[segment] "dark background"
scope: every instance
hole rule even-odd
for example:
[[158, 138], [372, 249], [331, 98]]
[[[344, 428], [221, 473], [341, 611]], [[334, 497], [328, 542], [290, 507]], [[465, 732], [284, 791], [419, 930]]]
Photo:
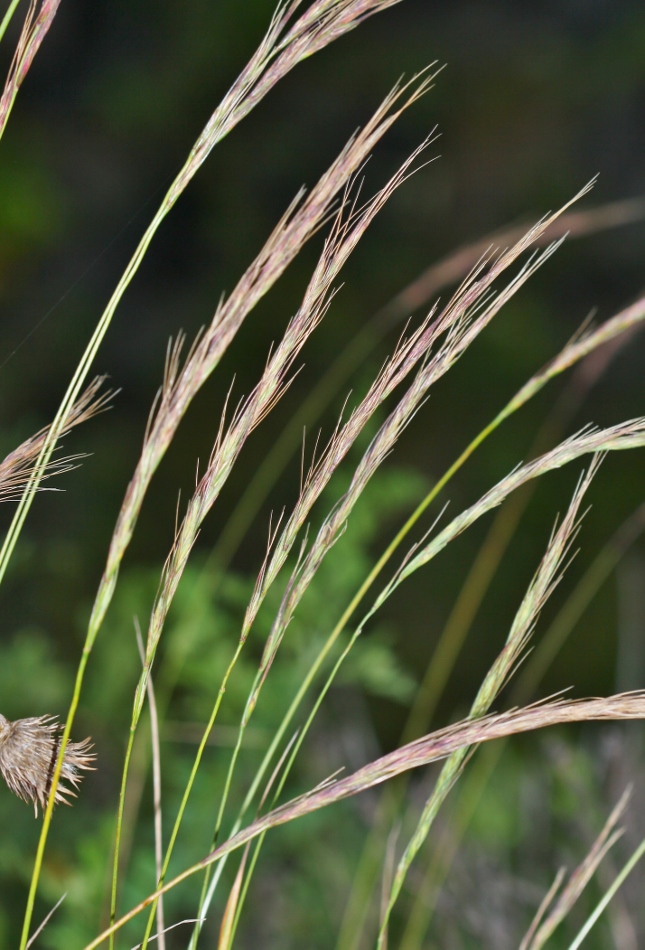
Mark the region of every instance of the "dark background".
[[[380, 144], [366, 171], [366, 194], [378, 187], [437, 124], [441, 136], [429, 152], [439, 157], [396, 192], [351, 260], [331, 311], [303, 354], [305, 368], [271, 418], [254, 434], [198, 541], [201, 553], [213, 545], [232, 505], [280, 429], [347, 339], [424, 268], [455, 248], [518, 220], [533, 220], [566, 201], [595, 174], [599, 182], [582, 207], [645, 194], [645, 9], [629, 0], [564, 0], [536, 3], [405, 0], [295, 69], [214, 151], [164, 224], [120, 306], [94, 366], [119, 390], [111, 410], [65, 439], [65, 450], [91, 453], [80, 469], [57, 482], [66, 491], [37, 499], [2, 593], [0, 636], [8, 643], [23, 629], [43, 630], [59, 663], [73, 668], [82, 642], [82, 622], [95, 591], [119, 504], [136, 461], [150, 405], [160, 382], [168, 337], [183, 329], [190, 338], [210, 319], [220, 294], [231, 289], [301, 184], [312, 185], [356, 127], [364, 123], [395, 81], [437, 60], [447, 64], [431, 92], [407, 112]], [[0, 447], [7, 450], [51, 419], [86, 341], [145, 226], [204, 123], [257, 44], [273, 10], [270, 1], [65, 0], [19, 95], [0, 149]], [[565, 244], [486, 331], [417, 415], [390, 462], [436, 478], [531, 373], [557, 351], [592, 309], [604, 320], [642, 292], [645, 226], [639, 223]], [[192, 487], [196, 457], [206, 458], [233, 374], [236, 394], [248, 393], [299, 300], [321, 245], [315, 239], [245, 323], [227, 356], [192, 408], [152, 485], [126, 565], [161, 565], [172, 538], [177, 492]], [[502, 638], [545, 546], [556, 513], [565, 509], [580, 469], [581, 463], [544, 480], [484, 605], [438, 717], [442, 722], [468, 703]], [[402, 665], [419, 678], [485, 530], [482, 523], [392, 599], [386, 614]], [[547, 678], [545, 692], [573, 684], [577, 694], [604, 694], [614, 689], [618, 608], [614, 581], [606, 585]], [[593, 505], [580, 536], [581, 551], [564, 584], [565, 591], [620, 522], [641, 502], [645, 463], [641, 452], [608, 459], [589, 496]], [[491, 440], [448, 489], [453, 516], [522, 459], [563, 384], [557, 382]], [[637, 338], [617, 358], [571, 424], [609, 424], [644, 413], [642, 340]], [[238, 572], [257, 573], [264, 549], [269, 511], [294, 501], [300, 472], [295, 458], [234, 559]], [[369, 700], [381, 748], [396, 743], [406, 708], [383, 700]], [[350, 383], [359, 392], [395, 343], [396, 330]], [[322, 420], [328, 434], [343, 400], [343, 392]], [[375, 556], [399, 524], [383, 524]], [[17, 22], [2, 47], [7, 66]]]

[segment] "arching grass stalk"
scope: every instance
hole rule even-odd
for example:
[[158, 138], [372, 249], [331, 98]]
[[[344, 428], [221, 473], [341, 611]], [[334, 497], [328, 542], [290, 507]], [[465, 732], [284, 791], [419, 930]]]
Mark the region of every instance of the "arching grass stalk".
[[[333, 646], [370, 587], [424, 512], [451, 478], [485, 439], [508, 417], [540, 390], [551, 379], [604, 343], [645, 319], [645, 297], [635, 303], [588, 334], [569, 343], [554, 360], [525, 384], [488, 426], [480, 432], [418, 506], [380, 557], [344, 612], [309, 669], [276, 732], [240, 809], [232, 833], [237, 831], [263, 776], [295, 714]], [[454, 531], [454, 536], [492, 507], [496, 507], [512, 491], [546, 471], [570, 461], [582, 447], [582, 442], [575, 439], [564, 443], [551, 453], [517, 471], [445, 529], [429, 547], [431, 558], [448, 543]], [[377, 599], [367, 616], [372, 615], [402, 580], [423, 563], [423, 552], [418, 552]], [[587, 434], [589, 448], [582, 451], [593, 451], [619, 447], [613, 436], [622, 430], [620, 426], [604, 435], [592, 432]], [[197, 917], [203, 919], [209, 907], [221, 872], [221, 864], [210, 885]], [[629, 434], [625, 446], [640, 444], [638, 434], [635, 442]]]
[[[389, 331], [415, 311], [430, 304], [435, 295], [448, 286], [464, 279], [491, 247], [506, 247], [515, 244], [526, 231], [526, 225], [505, 228], [458, 249], [425, 270], [387, 304], [376, 312], [355, 335], [325, 371], [320, 379], [295, 412], [265, 455], [225, 524], [203, 569], [203, 583], [211, 588], [228, 567], [243, 537], [289, 462], [301, 447], [303, 429], [313, 427], [355, 370], [370, 356]], [[563, 214], [535, 241], [539, 247], [566, 235], [568, 239], [582, 237], [639, 220], [645, 215], [645, 201], [629, 200], [606, 204], [586, 211], [573, 211]]]
[[[580, 506], [601, 461], [601, 457], [595, 456], [586, 474], [579, 483], [562, 523], [549, 542], [546, 553], [524, 597], [511, 626], [505, 645], [482, 682], [470, 711], [470, 718], [474, 720], [487, 715], [493, 702], [513, 672], [526, 648], [544, 605], [561, 579], [572, 543], [577, 533]], [[447, 757], [433, 792], [423, 809], [415, 830], [398, 863], [381, 922], [377, 943], [378, 950], [382, 950], [386, 945], [390, 915], [402, 887], [412, 861], [418, 852], [441, 805], [458, 778], [467, 760], [469, 747], [463, 746]]]
[[[418, 689], [402, 734], [401, 742], [406, 743], [430, 729], [432, 717], [476, 614], [534, 492], [537, 483], [529, 482], [516, 492], [497, 513], [458, 594]], [[569, 421], [574, 417], [591, 389], [634, 334], [642, 329], [642, 322], [637, 323], [584, 357], [540, 428], [528, 453], [529, 459], [541, 453], [561, 437]], [[405, 794], [407, 776], [386, 788], [375, 821], [369, 830], [352, 884], [337, 942], [337, 950], [352, 947], [362, 926], [362, 920], [381, 864], [379, 841], [390, 824]], [[422, 917], [429, 905], [418, 898], [413, 909]], [[493, 757], [499, 745], [486, 751], [485, 756]], [[541, 655], [543, 646], [549, 638], [548, 633], [536, 651]], [[534, 653], [528, 666], [534, 670]], [[525, 698], [514, 700], [519, 703], [529, 700]]]
[[127, 923], [135, 918], [154, 901], [186, 880], [262, 835], [271, 828], [278, 827], [360, 793], [409, 770], [441, 760], [461, 749], [505, 737], [561, 724], [597, 721], [624, 721], [645, 719], [645, 693], [638, 691], [602, 698], [569, 701], [559, 700], [535, 704], [529, 707], [500, 714], [465, 720], [438, 731], [373, 761], [346, 778], [326, 780], [310, 792], [295, 799], [257, 819], [200, 861], [188, 868], [144, 899], [85, 946], [84, 950], [94, 950]]
[[[410, 388], [378, 432], [358, 466], [347, 491], [325, 520], [308, 552], [296, 566], [266, 643], [260, 667], [261, 676], [249, 696], [240, 726], [240, 735], [229, 769], [230, 777], [235, 767], [244, 732], [255, 707], [260, 691], [294, 611], [321, 563], [339, 536], [360, 494], [424, 399], [431, 385], [449, 369], [505, 303], [555, 249], [556, 245], [551, 245], [538, 257], [533, 256], [503, 290], [491, 300], [487, 295], [492, 283], [549, 225], [563, 209], [528, 231], [513, 248], [504, 252], [484, 274], [485, 262], [481, 262], [475, 272], [467, 279], [444, 309], [427, 327], [423, 324], [409, 343], [403, 343], [396, 355], [405, 371], [410, 369], [408, 350], [423, 353], [441, 335], [446, 334], [436, 353], [427, 357]], [[275, 545], [274, 553], [262, 570], [255, 591], [247, 608], [242, 635], [250, 628], [268, 588], [277, 575], [313, 503], [362, 427], [356, 424], [366, 412], [370, 416], [386, 394], [385, 371], [376, 381], [378, 400], [368, 394], [343, 427], [338, 429], [320, 460], [307, 476], [299, 501]], [[214, 877], [197, 917], [203, 919], [218, 880]], [[220, 805], [214, 836], [217, 842], [226, 798]], [[269, 761], [266, 757], [255, 779], [260, 780]], [[266, 756], [274, 754], [275, 742]], [[588, 185], [576, 198], [588, 191]], [[226, 789], [232, 782], [227, 778]], [[197, 927], [192, 945], [196, 942]], [[254, 780], [253, 795], [257, 786]]]
[[[160, 205], [116, 287], [74, 374], [48, 434], [32, 478], [23, 495], [0, 553], [0, 583], [39, 484], [120, 300], [138, 268], [159, 226], [213, 148], [267, 93], [295, 65], [353, 28], [366, 17], [392, 5], [397, 0], [320, 0], [312, 5], [285, 35], [284, 30], [299, 5], [297, 1], [279, 7], [260, 46], [208, 122]], [[155, 440], [156, 452], [148, 453], [139, 469], [139, 479], [130, 485], [126, 508], [122, 510], [92, 613], [62, 737], [59, 758], [52, 777], [52, 788], [37, 849], [22, 931], [20, 950], [25, 950], [61, 766], [78, 704], [86, 667], [95, 639], [113, 594], [121, 560], [131, 538], [146, 489], [167, 447], [165, 438]], [[265, 291], [278, 276], [274, 273], [256, 287], [255, 301]], [[193, 395], [207, 377], [180, 380], [192, 383]], [[383, 110], [379, 115], [386, 128], [397, 115], [384, 118]], [[192, 396], [184, 390], [182, 395], [189, 397], [180, 408], [179, 417]], [[291, 248], [293, 258], [303, 241]], [[322, 202], [326, 208], [334, 193]], [[391, 97], [384, 108], [386, 114], [392, 102]], [[411, 98], [421, 94], [418, 86]], [[210, 362], [211, 370], [218, 359]], [[315, 221], [307, 223], [315, 229]]]
[[[525, 227], [513, 226], [492, 234], [454, 252], [427, 269], [374, 315], [349, 343], [306, 398], [267, 453], [225, 525], [198, 578], [199, 602], [205, 601], [206, 594], [214, 592], [219, 578], [226, 569], [246, 529], [301, 441], [303, 427], [315, 422], [343, 384], [389, 330], [415, 309], [424, 305], [447, 284], [462, 280], [492, 245], [507, 246], [519, 240], [525, 232]], [[542, 245], [559, 236], [581, 237], [602, 229], [623, 225], [642, 217], [645, 209], [642, 201], [631, 200], [607, 204], [591, 210], [567, 212], [555, 221], [536, 240], [536, 244]], [[197, 618], [192, 611], [189, 625], [180, 623], [173, 642], [177, 647], [165, 652], [157, 682], [157, 701], [160, 709], [164, 709], [191, 646], [191, 631], [200, 624], [202, 608]], [[143, 752], [139, 768], [147, 770], [149, 756]], [[209, 723], [202, 741], [202, 746], [211, 727]], [[201, 759], [202, 751], [199, 747], [196, 760]], [[219, 711], [219, 701], [213, 715]], [[567, 404], [573, 402], [569, 394]]]
[[[429, 87], [432, 77], [427, 75], [393, 91], [363, 129], [353, 138], [300, 207], [293, 203], [256, 260], [228, 299], [220, 305], [210, 326], [191, 351], [183, 368], [179, 366], [181, 338], [169, 353], [167, 372], [156, 413], [149, 425], [141, 457], [121, 509], [110, 547], [108, 559], [93, 608], [61, 746], [62, 757], [78, 703], [87, 661], [114, 590], [122, 557], [129, 544], [149, 483], [192, 399], [218, 363], [247, 314], [283, 272], [307, 239], [315, 232], [328, 213], [330, 202], [353, 176], [375, 144], [406, 107], [415, 101]], [[151, 225], [95, 333], [68, 392], [72, 393], [87, 371], [118, 302], [153, 236], [155, 228]], [[214, 132], [191, 157], [169, 192], [155, 220], [161, 221], [205, 157], [204, 148], [215, 141]], [[23, 950], [27, 937], [44, 848], [51, 818], [51, 808], [47, 809], [38, 849], [23, 930]], [[48, 461], [67, 413], [65, 399], [51, 430], [51, 438], [42, 455], [43, 462]], [[27, 493], [23, 497], [7, 553], [13, 549], [19, 528], [27, 514]], [[60, 759], [53, 776], [52, 789], [57, 788], [60, 772]], [[395, 102], [407, 92], [407, 99], [394, 110]], [[140, 689], [137, 696], [142, 703], [146, 689]]]
[[[532, 699], [545, 674], [595, 596], [627, 551], [645, 529], [645, 505], [641, 505], [623, 524], [593, 560], [579, 580], [549, 625], [535, 648], [518, 672], [515, 684], [510, 692], [509, 701], [510, 706], [524, 705]], [[482, 751], [462, 783], [451, 820], [450, 830], [441, 836], [430, 858], [405, 928], [399, 950], [419, 950], [433, 915], [439, 890], [447, 875], [477, 806], [506, 746], [506, 739]]]
[[[272, 355], [254, 392], [234, 414], [227, 430], [222, 422], [209, 465], [188, 505], [187, 511], [164, 569], [159, 591], [150, 621], [144, 669], [136, 695], [133, 721], [136, 728], [142, 705], [143, 685], [150, 669], [169, 609], [201, 525], [218, 496], [248, 436], [279, 400], [287, 385], [286, 376], [302, 347], [325, 315], [333, 294], [333, 282], [375, 216], [392, 193], [405, 179], [418, 155], [428, 145], [426, 140], [403, 164], [386, 185], [361, 208], [356, 208], [348, 191], [338, 213], [298, 312], [288, 325], [281, 343]], [[424, 353], [423, 341], [428, 332], [425, 324], [405, 342], [378, 380], [384, 387], [397, 385], [401, 366], [409, 370]], [[373, 120], [344, 153], [340, 167], [343, 174], [354, 165], [368, 142], [373, 143], [373, 129], [384, 130], [390, 118], [379, 109], [380, 122]], [[117, 839], [112, 904], [112, 919], [116, 909], [116, 880], [118, 865], [118, 843]], [[163, 864], [167, 869], [187, 794], [172, 837], [172, 845]], [[411, 103], [427, 83], [425, 79], [407, 100]], [[119, 812], [123, 811], [126, 784], [122, 784]], [[249, 631], [246, 627], [240, 640], [240, 649]], [[162, 407], [173, 400], [164, 393]], [[149, 935], [150, 924], [143, 943], [145, 949]], [[216, 711], [211, 718], [211, 729], [215, 719]], [[193, 770], [193, 779], [198, 765], [198, 761]], [[172, 382], [166, 389], [176, 388]], [[192, 788], [192, 777], [187, 792]], [[123, 781], [127, 782], [127, 769]]]

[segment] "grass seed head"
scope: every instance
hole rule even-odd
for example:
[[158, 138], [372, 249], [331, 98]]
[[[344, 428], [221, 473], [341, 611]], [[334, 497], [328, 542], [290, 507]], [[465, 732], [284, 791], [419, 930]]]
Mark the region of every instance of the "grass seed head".
[[[54, 716], [31, 717], [10, 722], [0, 713], [0, 770], [9, 789], [25, 801], [33, 803], [36, 817], [39, 803], [44, 812], [47, 802], [60, 746], [60, 725]], [[68, 780], [76, 789], [82, 777], [79, 770], [91, 770], [96, 756], [89, 751], [92, 747], [89, 737], [78, 743], [69, 742], [66, 748], [61, 773], [61, 780]], [[54, 800], [69, 805], [68, 796], [76, 795], [71, 789], [59, 783]]]

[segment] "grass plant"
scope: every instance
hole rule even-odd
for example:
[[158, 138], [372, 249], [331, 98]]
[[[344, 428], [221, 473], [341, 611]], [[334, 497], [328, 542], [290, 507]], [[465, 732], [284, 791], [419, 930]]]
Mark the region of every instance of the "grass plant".
[[[593, 187], [588, 183], [564, 206], [531, 226], [513, 227], [446, 257], [403, 290], [351, 341], [309, 396], [248, 485], [197, 580], [175, 642], [169, 629], [193, 569], [197, 539], [228, 481], [237, 474], [243, 449], [292, 384], [301, 353], [332, 309], [342, 270], [384, 205], [425, 160], [436, 133], [430, 133], [371, 198], [362, 197], [364, 165], [397, 120], [429, 91], [439, 71], [434, 63], [409, 82], [399, 81], [309, 191], [299, 190], [236, 285], [189, 347], [180, 331], [169, 343], [162, 383], [151, 410], [137, 464], [120, 507], [87, 626], [62, 734], [35, 794], [45, 812], [22, 925], [20, 950], [31, 946], [49, 919], [32, 928], [51, 823], [75, 754], [87, 768], [86, 745], [69, 741], [93, 655], [124, 583], [122, 566], [153, 478], [204, 383], [216, 372], [244, 323], [312, 237], [325, 230], [321, 251], [299, 305], [248, 396], [225, 406], [213, 433], [209, 458], [178, 518], [142, 635], [135, 617], [140, 663], [130, 704], [118, 796], [113, 803], [108, 912], [83, 947], [116, 946], [121, 929], [135, 920], [143, 950], [154, 940], [165, 950], [167, 932], [191, 924], [190, 948], [197, 950], [205, 922], [220, 914], [219, 948], [228, 950], [237, 938], [268, 832], [432, 764], [444, 763], [420, 808], [406, 810], [405, 782], [381, 799], [337, 943], [343, 950], [374, 939], [377, 950], [392, 946], [392, 921], [412, 869], [453, 787], [462, 787], [451, 843], [432, 858], [400, 938], [404, 950], [422, 946], [440, 883], [497, 759], [494, 752], [463, 776], [476, 747], [487, 742], [497, 751], [519, 734], [575, 723], [645, 719], [645, 693], [638, 691], [588, 699], [535, 698], [543, 676], [591, 599], [644, 527], [642, 505], [609, 542], [582, 578], [528, 660], [526, 653], [544, 607], [565, 573], [580, 526], [583, 504], [605, 455], [645, 447], [645, 417], [599, 426], [588, 424], [568, 436], [568, 424], [620, 348], [636, 338], [645, 317], [643, 295], [599, 326], [585, 325], [546, 366], [535, 372], [423, 495], [391, 540], [349, 586], [305, 648], [298, 646], [306, 606], [401, 439], [437, 384], [555, 252], [570, 229], [575, 237], [642, 217], [643, 202], [625, 202], [592, 211], [571, 210]], [[418, 690], [399, 746], [340, 777], [334, 773], [300, 795], [293, 777], [322, 708], [392, 595], [472, 526], [499, 508], [499, 513], [461, 592]], [[162, 223], [215, 146], [298, 64], [398, 0], [294, 0], [279, 5], [261, 43], [210, 118], [156, 211], [97, 323], [51, 425], [23, 443], [0, 463], [0, 499], [21, 498], [0, 552], [1, 583], [42, 480], [67, 471], [79, 457], [55, 458], [58, 442], [72, 428], [96, 415], [112, 396], [101, 395], [102, 378], [82, 389], [118, 306]], [[188, 629], [207, 620], [216, 585], [218, 597], [226, 587], [231, 557], [299, 444], [302, 423], [312, 424], [390, 329], [407, 318], [400, 338], [361, 396], [350, 397], [329, 438], [303, 450], [300, 489], [294, 503], [270, 520], [265, 558], [244, 594], [240, 622], [223, 645], [217, 678], [202, 684], [200, 735], [176, 802], [163, 799], [170, 783], [163, 737], [171, 704], [195, 651]], [[465, 718], [429, 732], [432, 720], [481, 602], [519, 525], [531, 486], [540, 478], [588, 455], [592, 456], [511, 622], [503, 647], [484, 677]], [[456, 475], [488, 438], [554, 380], [575, 367], [571, 381], [535, 443], [530, 456], [449, 520], [443, 508], [415, 541], [413, 533]], [[567, 884], [559, 873], [518, 945], [521, 950], [539, 949], [568, 917], [619, 834], [615, 829], [628, 801], [623, 796]], [[31, 63], [54, 19], [60, 0], [31, 0], [0, 104], [0, 136]], [[130, 858], [149, 761], [152, 769], [153, 840], [147, 896], [131, 901]], [[206, 809], [213, 837], [200, 840], [200, 860], [185, 860], [187, 825], [198, 807], [201, 782], [209, 784]], [[205, 770], [206, 752], [229, 702], [230, 753], [214, 777]], [[251, 769], [244, 760], [252, 731], [274, 689], [280, 704]], [[170, 900], [187, 880], [195, 913], [176, 921]], [[381, 908], [374, 935], [366, 908], [383, 867]], [[580, 944], [614, 892], [611, 888], [571, 946]], [[491, 712], [510, 680], [515, 688], [509, 711]], [[375, 595], [371, 591], [396, 556], [399, 565]], [[616, 888], [643, 853], [641, 845], [616, 881]], [[438, 289], [458, 285], [444, 304], [434, 299]], [[17, 6], [14, 1], [0, 26], [0, 39]], [[341, 494], [329, 494], [341, 476], [345, 479]], [[243, 852], [232, 875], [225, 868]], [[398, 840], [391, 828], [402, 818]]]

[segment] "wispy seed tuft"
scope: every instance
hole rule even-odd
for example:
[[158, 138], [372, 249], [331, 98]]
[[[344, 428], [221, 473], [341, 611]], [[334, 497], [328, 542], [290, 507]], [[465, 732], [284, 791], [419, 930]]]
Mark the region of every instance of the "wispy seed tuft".
[[[44, 810], [46, 806], [59, 751], [61, 726], [53, 715], [21, 719], [11, 722], [0, 714], [0, 770], [9, 789], [25, 801], [33, 803], [36, 818], [38, 814], [38, 804]], [[90, 738], [78, 743], [67, 743], [61, 774], [62, 780], [67, 780], [77, 789], [82, 777], [78, 770], [92, 770], [96, 756], [89, 751], [92, 747]], [[67, 796], [76, 796], [71, 789], [59, 784], [56, 790], [55, 801], [70, 805]]]

